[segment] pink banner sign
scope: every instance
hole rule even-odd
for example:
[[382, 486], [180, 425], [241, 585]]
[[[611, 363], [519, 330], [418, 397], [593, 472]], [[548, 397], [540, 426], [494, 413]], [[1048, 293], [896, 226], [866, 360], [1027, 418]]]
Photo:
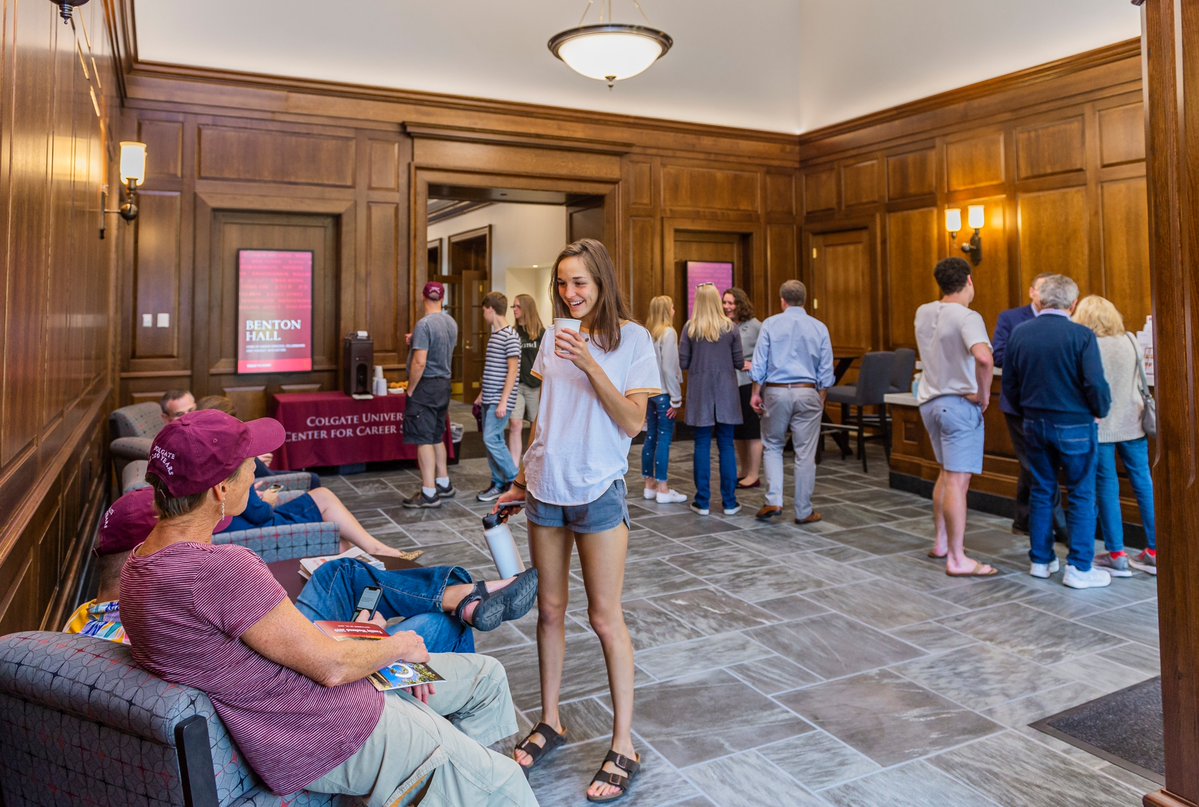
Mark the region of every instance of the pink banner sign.
[[727, 289], [733, 286], [733, 264], [726, 262], [710, 262], [686, 261], [686, 284], [688, 295], [688, 302], [687, 315], [688, 319], [692, 318], [697, 287], [706, 283], [711, 283], [715, 285], [718, 293], [722, 294]]
[[239, 289], [238, 304], [238, 359], [237, 372], [241, 374], [264, 373], [309, 372], [312, 368], [312, 298], [313, 252], [303, 251], [238, 250]]

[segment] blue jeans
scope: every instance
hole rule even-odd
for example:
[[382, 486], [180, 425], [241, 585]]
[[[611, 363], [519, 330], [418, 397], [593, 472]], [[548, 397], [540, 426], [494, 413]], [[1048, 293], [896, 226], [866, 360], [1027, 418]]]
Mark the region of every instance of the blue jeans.
[[698, 507], [706, 509], [710, 507], [711, 496], [710, 461], [711, 442], [714, 430], [719, 456], [720, 484], [723, 508], [730, 509], [737, 506], [736, 492], [737, 488], [737, 466], [733, 439], [734, 425], [718, 423], [713, 426], [703, 426], [695, 427], [693, 469], [696, 491], [694, 502]]
[[470, 575], [460, 567], [426, 567], [397, 571], [383, 571], [351, 558], [326, 562], [312, 575], [296, 602], [297, 609], [310, 621], [327, 620], [351, 621], [359, 597], [365, 588], [373, 586], [382, 589], [377, 611], [385, 618], [405, 617], [404, 621], [388, 629], [391, 634], [412, 630], [421, 636], [429, 652], [474, 653], [473, 632], [466, 624], [442, 611], [443, 596], [447, 585], [472, 583]]
[[1097, 424], [1058, 425], [1046, 420], [1024, 419], [1024, 430], [1032, 487], [1030, 493], [1030, 558], [1032, 562], [1046, 564], [1054, 560], [1053, 539], [1053, 498], [1060, 476], [1069, 493], [1069, 504], [1066, 515], [1070, 538], [1067, 562], [1081, 572], [1090, 571], [1094, 553], [1094, 539], [1097, 519], [1095, 487], [1098, 452]]
[[504, 417], [499, 419], [496, 415], [497, 404], [487, 404], [484, 409], [483, 432], [483, 441], [488, 451], [488, 459], [493, 485], [500, 487], [508, 485], [517, 477], [518, 469], [513, 460], [506, 440], [508, 426], [512, 410], [508, 409]]
[[662, 394], [648, 399], [646, 414], [646, 435], [642, 450], [642, 476], [647, 479], [652, 478], [662, 482], [667, 482], [669, 477], [669, 463], [670, 451], [673, 439], [675, 422], [666, 415], [670, 408], [670, 394]]
[[1148, 438], [1142, 438], [1121, 442], [1099, 444], [1096, 480], [1099, 522], [1106, 549], [1110, 552], [1124, 551], [1123, 519], [1119, 498], [1119, 483], [1116, 466], [1117, 452], [1124, 465], [1139, 508], [1149, 549], [1156, 549], [1155, 530], [1155, 509], [1153, 483], [1149, 467]]

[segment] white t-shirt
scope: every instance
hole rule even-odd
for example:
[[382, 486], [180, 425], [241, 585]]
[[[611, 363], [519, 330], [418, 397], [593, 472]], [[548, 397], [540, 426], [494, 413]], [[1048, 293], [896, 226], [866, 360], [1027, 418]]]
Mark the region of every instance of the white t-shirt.
[[[604, 409], [588, 377], [570, 361], [559, 357], [554, 351], [554, 331], [552, 327], [546, 331], [532, 369], [533, 374], [542, 379], [540, 408], [537, 421], [537, 435], [525, 454], [525, 476], [529, 494], [541, 502], [562, 506], [576, 506], [590, 503], [601, 497], [615, 480], [623, 478], [627, 471], [631, 439]], [[621, 343], [614, 352], [608, 353], [590, 344], [592, 354], [603, 371], [622, 395], [645, 393], [652, 396], [660, 393], [660, 375], [653, 342], [648, 331], [637, 323], [627, 322], [621, 327]]]
[[936, 301], [921, 305], [917, 310], [915, 320], [916, 335], [922, 367], [917, 399], [921, 404], [934, 398], [949, 394], [965, 396], [977, 393], [976, 363], [970, 348], [977, 344], [991, 345], [984, 320], [979, 313], [961, 304]]

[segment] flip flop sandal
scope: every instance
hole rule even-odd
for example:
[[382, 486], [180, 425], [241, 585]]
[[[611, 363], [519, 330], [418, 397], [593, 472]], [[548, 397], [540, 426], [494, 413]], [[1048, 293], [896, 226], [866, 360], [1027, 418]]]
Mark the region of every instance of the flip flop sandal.
[[[538, 587], [538, 574], [536, 568], [531, 567], [517, 575], [510, 584], [496, 591], [488, 591], [484, 581], [477, 582], [473, 589], [459, 604], [455, 610], [455, 616], [464, 623], [477, 630], [484, 632], [494, 630], [504, 621], [519, 618], [529, 611], [536, 599]], [[466, 619], [464, 613], [470, 604], [478, 603], [471, 620]]]
[[[565, 727], [560, 734], [547, 724], [539, 722], [524, 739], [515, 745], [514, 751], [519, 750], [530, 756], [531, 760], [528, 766], [522, 765], [520, 766], [527, 776], [529, 771], [554, 750], [565, 743], [567, 732]], [[540, 734], [544, 739], [544, 745], [539, 745], [532, 742], [533, 734]]]
[[[592, 784], [600, 783], [620, 788], [618, 793], [603, 797], [595, 797], [587, 795], [588, 801], [595, 803], [605, 803], [615, 801], [627, 795], [632, 782], [640, 769], [640, 756], [635, 760], [626, 757], [610, 749], [592, 781]], [[605, 771], [602, 766], [610, 762], [625, 773], [616, 773]]]

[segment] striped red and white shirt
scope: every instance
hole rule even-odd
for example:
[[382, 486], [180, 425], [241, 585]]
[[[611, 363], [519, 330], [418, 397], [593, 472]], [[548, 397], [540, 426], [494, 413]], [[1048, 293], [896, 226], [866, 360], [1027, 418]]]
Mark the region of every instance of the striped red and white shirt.
[[240, 546], [179, 542], [144, 558], [132, 551], [121, 573], [121, 615], [136, 663], [167, 681], [193, 687], [206, 693], [248, 762], [276, 794], [292, 794], [334, 769], [362, 747], [381, 717], [384, 695], [364, 680], [337, 687], [325, 687], [256, 653], [239, 638], [282, 601], [287, 595], [258, 556]]

